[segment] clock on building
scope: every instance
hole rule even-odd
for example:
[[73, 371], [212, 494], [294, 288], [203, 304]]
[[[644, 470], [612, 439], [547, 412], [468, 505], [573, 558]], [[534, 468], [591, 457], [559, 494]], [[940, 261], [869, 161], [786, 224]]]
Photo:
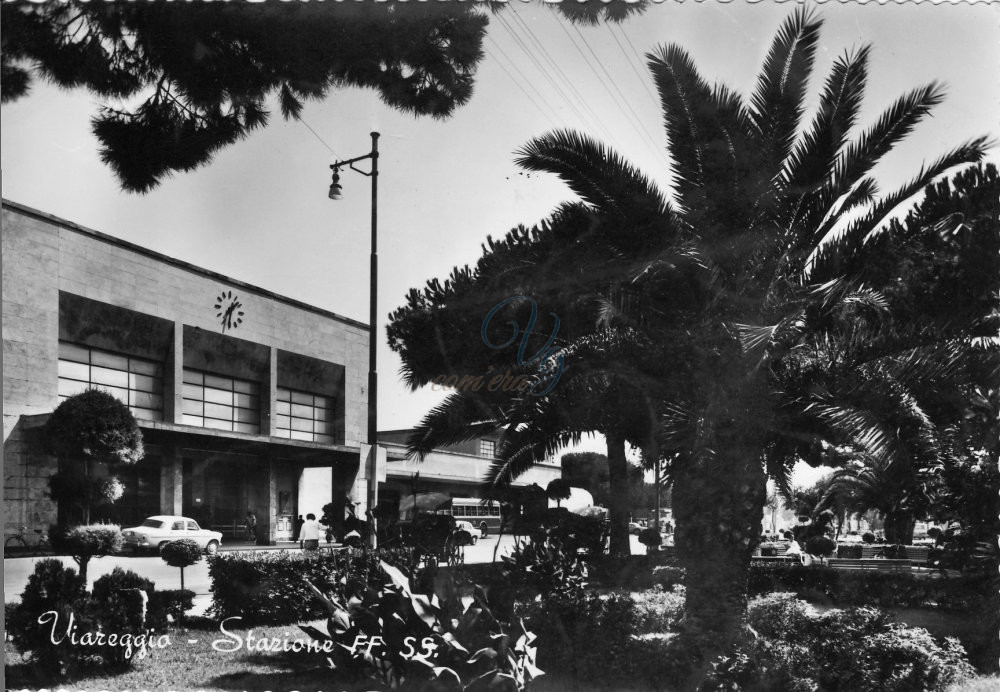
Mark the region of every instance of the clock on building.
[[223, 291], [216, 299], [215, 309], [218, 310], [217, 316], [221, 321], [223, 334], [228, 329], [235, 329], [241, 324], [244, 313], [243, 309], [243, 304], [238, 300], [238, 296], [233, 295], [232, 291]]

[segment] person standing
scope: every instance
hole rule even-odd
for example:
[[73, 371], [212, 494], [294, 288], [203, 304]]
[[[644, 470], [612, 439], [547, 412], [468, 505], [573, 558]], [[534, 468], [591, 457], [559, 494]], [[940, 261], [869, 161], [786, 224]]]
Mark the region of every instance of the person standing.
[[305, 522], [303, 515], [299, 514], [296, 519], [294, 523], [294, 529], [293, 536], [297, 537], [301, 532], [302, 527]]
[[257, 544], [257, 520], [253, 511], [248, 509], [246, 516], [245, 526], [246, 526], [247, 539], [253, 544]]
[[300, 548], [309, 551], [313, 551], [318, 550], [320, 534], [320, 525], [316, 520], [314, 514], [310, 513], [306, 515], [306, 519], [300, 530], [298, 539], [300, 543]]

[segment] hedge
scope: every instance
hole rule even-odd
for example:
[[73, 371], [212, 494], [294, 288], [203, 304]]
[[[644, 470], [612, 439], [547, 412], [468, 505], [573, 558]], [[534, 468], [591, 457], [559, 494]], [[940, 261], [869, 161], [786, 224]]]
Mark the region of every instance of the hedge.
[[841, 570], [829, 567], [758, 563], [750, 565], [749, 582], [749, 594], [753, 596], [776, 592], [789, 591], [806, 598], [825, 597], [839, 606], [867, 606], [913, 608], [932, 607], [969, 612], [981, 609], [983, 595], [990, 593], [989, 578], [981, 576], [949, 578], [929, 578], [908, 573], [853, 570]]
[[373, 552], [366, 557], [360, 551], [346, 550], [333, 552], [293, 553], [284, 551], [255, 553], [251, 552], [220, 553], [208, 558], [212, 597], [209, 614], [221, 620], [230, 617], [242, 617], [242, 624], [291, 624], [327, 616], [327, 611], [306, 585], [306, 579], [321, 590], [342, 600], [367, 585], [369, 576], [378, 573], [378, 556]]

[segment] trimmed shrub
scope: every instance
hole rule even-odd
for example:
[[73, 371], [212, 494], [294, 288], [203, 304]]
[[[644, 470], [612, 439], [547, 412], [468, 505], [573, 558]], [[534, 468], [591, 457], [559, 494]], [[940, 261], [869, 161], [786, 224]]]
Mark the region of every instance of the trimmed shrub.
[[892, 624], [884, 613], [872, 608], [835, 610], [819, 616], [791, 594], [773, 594], [750, 602], [747, 624], [757, 635], [748, 639], [733, 656], [716, 661], [704, 690], [745, 690], [754, 692], [780, 689], [801, 692], [816, 690], [850, 690], [854, 692], [910, 692], [914, 690], [943, 691], [951, 684], [973, 675], [974, 671], [966, 661], [962, 647], [954, 640], [935, 641], [926, 630]]
[[683, 585], [685, 573], [684, 569], [673, 566], [666, 565], [653, 567], [652, 577], [655, 584], [668, 589], [678, 585]]
[[113, 524], [91, 524], [72, 527], [58, 535], [55, 539], [55, 547], [58, 551], [71, 555], [80, 567], [80, 575], [86, 585], [87, 579], [87, 569], [91, 558], [101, 557], [118, 552], [122, 549], [123, 541], [120, 527]]
[[183, 539], [172, 541], [163, 546], [160, 551], [161, 558], [170, 566], [179, 568], [181, 573], [181, 589], [184, 590], [184, 568], [195, 564], [202, 559], [202, 550], [195, 541], [188, 539]]
[[846, 545], [837, 545], [837, 557], [844, 559], [861, 559], [863, 554], [863, 547], [859, 545], [844, 544]]
[[125, 570], [120, 567], [115, 567], [112, 572], [97, 579], [94, 583], [92, 591], [92, 596], [95, 601], [102, 604], [110, 602], [117, 591], [125, 589], [140, 589], [151, 595], [155, 588], [154, 582], [130, 570]]
[[870, 532], [866, 532], [862, 534], [862, 541], [867, 544], [873, 544], [875, 541], [875, 535]]
[[648, 550], [653, 551], [662, 544], [662, 537], [660, 533], [656, 528], [650, 527], [641, 530], [638, 535], [639, 542], [645, 546]]
[[635, 673], [630, 647], [636, 613], [636, 604], [629, 595], [614, 593], [602, 597], [589, 591], [534, 602], [523, 607], [523, 615], [528, 629], [536, 634], [544, 645], [539, 647], [536, 665], [547, 673], [566, 676], [577, 683], [586, 682], [591, 685], [618, 685]]
[[662, 633], [667, 633], [675, 631], [682, 617], [685, 599], [685, 588], [681, 586], [676, 586], [669, 590], [658, 588], [631, 594], [632, 599], [635, 603], [635, 609], [632, 634], [639, 635]]
[[347, 550], [338, 552], [292, 553], [284, 551], [253, 553], [219, 553], [208, 558], [209, 574], [212, 584], [212, 602], [209, 613], [220, 620], [230, 617], [242, 617], [241, 625], [262, 624], [291, 624], [323, 617], [324, 611], [322, 603], [314, 597], [306, 579], [323, 592], [344, 601], [366, 589], [371, 579], [378, 579], [379, 554], [373, 551], [366, 556], [359, 551]]
[[147, 623], [149, 627], [157, 631], [165, 631], [168, 626], [168, 615], [176, 622], [182, 620], [186, 612], [193, 608], [194, 592], [186, 589], [153, 591], [149, 596]]
[[826, 557], [831, 556], [836, 549], [837, 545], [832, 539], [826, 536], [812, 536], [807, 540], [805, 548], [808, 554], [817, 556]]
[[[80, 657], [80, 649], [72, 645], [67, 638], [60, 638], [59, 634], [67, 628], [71, 613], [75, 616], [78, 628], [87, 624], [80, 622], [80, 616], [86, 612], [84, 582], [74, 569], [65, 567], [57, 559], [43, 559], [36, 564], [21, 597], [21, 602], [7, 612], [6, 626], [9, 636], [19, 651], [29, 655], [39, 667], [58, 674], [64, 674], [74, 667]], [[52, 610], [55, 618], [47, 618], [46, 622], [39, 623], [39, 617]]]

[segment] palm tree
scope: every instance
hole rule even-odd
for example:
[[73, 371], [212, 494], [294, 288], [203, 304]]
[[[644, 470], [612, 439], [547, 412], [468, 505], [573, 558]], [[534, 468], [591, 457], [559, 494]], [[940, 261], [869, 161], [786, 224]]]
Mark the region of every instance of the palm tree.
[[[615, 153], [585, 135], [562, 130], [534, 139], [518, 153], [521, 167], [557, 174], [581, 200], [560, 210], [561, 222], [525, 233], [516, 250], [488, 251], [474, 272], [453, 274], [448, 291], [414, 296], [400, 314], [396, 345], [463, 333], [470, 325], [445, 319], [486, 283], [478, 281], [485, 267], [522, 293], [561, 295], [576, 327], [559, 346], [566, 365], [562, 381], [545, 398], [517, 398], [500, 416], [472, 405], [452, 419], [508, 426], [509, 438], [529, 443], [507, 448], [510, 459], [538, 458], [533, 451], [567, 441], [605, 420], [604, 432], [637, 442], [648, 458], [668, 459], [679, 557], [686, 569], [685, 642], [696, 663], [685, 686], [696, 687], [715, 654], [728, 650], [737, 639], [745, 610], [749, 558], [760, 537], [767, 474], [787, 492], [791, 467], [799, 458], [817, 464], [828, 461], [828, 448], [848, 446], [885, 461], [908, 454], [933, 455], [936, 418], [920, 404], [915, 383], [925, 374], [950, 388], [971, 377], [974, 337], [991, 333], [980, 315], [962, 314], [948, 322], [933, 315], [919, 323], [894, 321], [884, 273], [872, 272], [870, 262], [893, 218], [919, 191], [952, 168], [980, 160], [986, 140], [969, 141], [934, 161], [899, 189], [879, 197], [872, 170], [942, 100], [942, 89], [933, 83], [902, 96], [852, 139], [867, 75], [868, 46], [836, 59], [811, 122], [803, 124], [805, 93], [822, 22], [800, 10], [785, 21], [774, 39], [750, 99], [702, 80], [688, 54], [677, 46], [662, 47], [647, 56], [662, 106], [672, 168], [672, 199]], [[592, 401], [585, 422], [575, 413], [586, 392], [608, 392], [588, 377], [592, 353], [604, 353], [599, 365], [608, 368], [623, 353], [635, 355], [619, 381], [643, 383], [639, 391]], [[413, 385], [429, 381], [450, 356], [438, 356], [428, 369], [403, 355]], [[655, 421], [652, 438], [616, 427], [631, 418], [614, 414], [620, 404], [636, 419]], [[956, 220], [938, 215], [930, 230], [954, 230]], [[552, 268], [552, 285], [536, 272]]]
[[[933, 448], [933, 424], [909, 390], [932, 351], [938, 353], [939, 375], [953, 383], [963, 374], [971, 336], [981, 335], [984, 325], [972, 315], [946, 324], [892, 325], [888, 299], [873, 287], [867, 263], [880, 234], [902, 206], [944, 172], [980, 159], [987, 142], [980, 138], [960, 146], [931, 163], [899, 189], [879, 197], [872, 170], [942, 99], [942, 87], [932, 83], [900, 97], [869, 127], [851, 139], [867, 79], [868, 46], [836, 60], [811, 123], [803, 127], [805, 92], [822, 23], [801, 10], [785, 21], [774, 40], [749, 101], [721, 85], [711, 86], [701, 78], [689, 56], [679, 46], [664, 47], [647, 56], [661, 100], [673, 170], [673, 203], [662, 207], [660, 223], [620, 228], [605, 244], [628, 270], [619, 283], [633, 292], [629, 315], [644, 315], [646, 332], [695, 356], [686, 365], [693, 378], [687, 390], [676, 390], [659, 406], [661, 451], [678, 455], [670, 462], [679, 555], [687, 570], [686, 626], [706, 656], [734, 641], [744, 609], [748, 560], [759, 537], [767, 471], [785, 488], [794, 460], [823, 461], [823, 441], [833, 445], [852, 444], [881, 459]], [[606, 208], [665, 197], [617, 156], [586, 136], [561, 130], [532, 141], [517, 159], [524, 168], [558, 174], [583, 201]], [[604, 184], [612, 170], [630, 171], [612, 184]]]

